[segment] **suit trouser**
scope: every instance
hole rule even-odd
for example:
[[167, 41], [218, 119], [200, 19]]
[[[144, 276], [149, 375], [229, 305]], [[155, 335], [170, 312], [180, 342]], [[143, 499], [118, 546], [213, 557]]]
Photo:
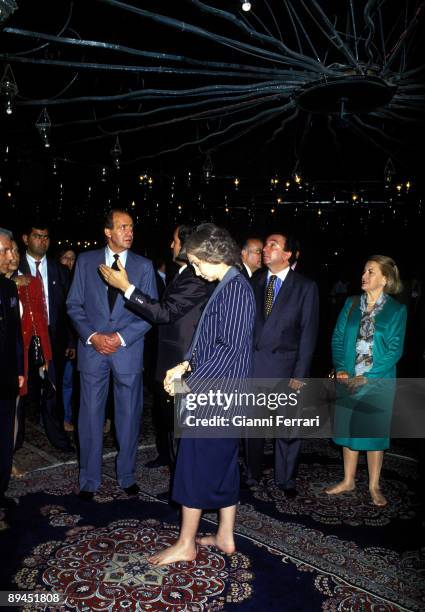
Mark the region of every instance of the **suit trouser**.
[[96, 491], [101, 483], [103, 439], [103, 429], [105, 417], [105, 407], [108, 393], [110, 370], [113, 376], [115, 415], [115, 431], [119, 448], [116, 463], [117, 480], [120, 486], [124, 488], [128, 487], [135, 483], [135, 467], [142, 409], [142, 371], [135, 374], [121, 374], [112, 369], [109, 363], [104, 361], [95, 373], [80, 372], [80, 407], [78, 425], [78, 431], [80, 446], [80, 490]]
[[[275, 440], [274, 459], [275, 482], [285, 488], [294, 488], [298, 465], [298, 459], [301, 446], [301, 440], [297, 438], [291, 439], [283, 439], [279, 438]], [[265, 438], [245, 438], [245, 452], [247, 468], [246, 479], [252, 479], [259, 480], [262, 472]]]
[[163, 382], [155, 381], [154, 392], [154, 405], [152, 411], [152, 417], [155, 431], [157, 452], [160, 459], [169, 464], [170, 468], [175, 467], [176, 455], [176, 442], [174, 439], [174, 400], [164, 391]]
[[[20, 399], [18, 406], [18, 433], [16, 443], [16, 449], [21, 448], [25, 437], [25, 419], [27, 410], [31, 403], [35, 402], [40, 410], [43, 425], [49, 442], [55, 447], [61, 449], [67, 449], [69, 446], [69, 440], [63, 428], [63, 419], [60, 402], [58, 402], [58, 394], [62, 392], [57, 389], [57, 384], [56, 365], [54, 361], [49, 361], [48, 375], [49, 379], [56, 388], [56, 393], [46, 394], [42, 388], [43, 384], [40, 378], [38, 366], [34, 365], [32, 356], [30, 350], [28, 358], [28, 393]], [[61, 370], [61, 364], [58, 369]]]
[[12, 396], [10, 397], [0, 398], [0, 496], [3, 496], [8, 487], [12, 468], [14, 444], [14, 426], [16, 403], [16, 397]]

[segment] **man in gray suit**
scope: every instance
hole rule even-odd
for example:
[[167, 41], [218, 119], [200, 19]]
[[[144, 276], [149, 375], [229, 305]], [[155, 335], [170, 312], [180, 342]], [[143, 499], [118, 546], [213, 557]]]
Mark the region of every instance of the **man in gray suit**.
[[78, 351], [78, 368], [80, 372], [81, 392], [79, 420], [80, 462], [80, 498], [90, 501], [101, 482], [103, 428], [110, 373], [114, 381], [115, 426], [119, 449], [116, 464], [118, 482], [128, 495], [137, 495], [139, 489], [135, 481], [135, 464], [142, 409], [142, 378], [144, 337], [150, 326], [147, 322], [126, 308], [124, 299], [118, 290], [107, 286], [102, 279], [98, 269], [103, 263], [118, 270], [118, 261], [124, 266], [136, 287], [152, 298], [157, 299], [157, 293], [154, 269], [150, 261], [129, 251], [133, 241], [133, 220], [127, 212], [115, 209], [106, 216], [104, 231], [107, 243], [106, 248], [81, 254], [77, 261], [74, 278], [67, 301], [69, 315], [79, 336]]

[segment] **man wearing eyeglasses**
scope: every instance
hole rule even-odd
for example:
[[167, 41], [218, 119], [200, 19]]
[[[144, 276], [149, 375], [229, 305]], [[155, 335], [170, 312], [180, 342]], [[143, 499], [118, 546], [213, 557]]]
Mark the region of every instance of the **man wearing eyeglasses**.
[[20, 273], [37, 277], [41, 280], [45, 307], [45, 313], [48, 323], [49, 333], [53, 354], [53, 359], [48, 365], [48, 377], [49, 385], [43, 384], [30, 350], [29, 363], [27, 407], [32, 400], [40, 404], [41, 415], [46, 434], [51, 444], [60, 450], [67, 452], [74, 451], [65, 433], [63, 427], [62, 381], [66, 355], [70, 351], [75, 349], [66, 312], [66, 298], [69, 290], [70, 280], [68, 270], [47, 255], [50, 244], [50, 238], [48, 224], [42, 220], [34, 220], [23, 232], [22, 239], [26, 247], [25, 255], [21, 259], [19, 269]]
[[261, 239], [251, 237], [246, 240], [242, 247], [241, 252], [242, 267], [241, 272], [248, 280], [252, 278], [253, 274], [262, 268], [262, 255], [263, 243]]

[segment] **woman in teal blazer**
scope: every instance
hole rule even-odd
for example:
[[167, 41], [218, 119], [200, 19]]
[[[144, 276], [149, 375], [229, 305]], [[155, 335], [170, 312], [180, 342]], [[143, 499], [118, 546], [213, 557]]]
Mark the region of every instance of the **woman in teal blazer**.
[[344, 480], [325, 491], [331, 496], [354, 490], [359, 450], [367, 451], [369, 478], [369, 488], [373, 504], [383, 507], [388, 503], [378, 486], [383, 459], [383, 451], [389, 447], [389, 434], [395, 389], [396, 365], [402, 355], [407, 315], [406, 308], [389, 295], [401, 292], [401, 283], [397, 266], [391, 258], [375, 254], [367, 261], [362, 278], [363, 296], [348, 298], [338, 318], [332, 340], [333, 360], [337, 379], [340, 384], [338, 389], [334, 425], [335, 443], [343, 446]]

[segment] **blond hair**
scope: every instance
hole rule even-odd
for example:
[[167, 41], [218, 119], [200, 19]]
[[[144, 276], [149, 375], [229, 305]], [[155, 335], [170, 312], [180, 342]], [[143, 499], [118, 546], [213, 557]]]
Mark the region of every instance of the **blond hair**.
[[386, 279], [386, 284], [383, 290], [385, 293], [392, 294], [397, 294], [401, 292], [403, 288], [398, 268], [394, 260], [388, 256], [380, 255], [373, 255], [367, 260], [375, 262], [379, 265], [381, 273]]

